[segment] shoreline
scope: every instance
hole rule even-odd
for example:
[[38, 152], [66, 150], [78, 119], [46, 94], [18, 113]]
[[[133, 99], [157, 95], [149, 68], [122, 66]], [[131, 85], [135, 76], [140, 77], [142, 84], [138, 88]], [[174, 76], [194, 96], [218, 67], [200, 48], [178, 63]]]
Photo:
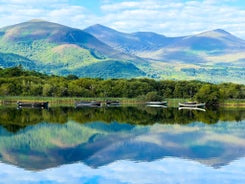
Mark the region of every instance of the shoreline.
[[[141, 99], [135, 98], [110, 98], [112, 97], [106, 98], [94, 98], [88, 97], [90, 98], [84, 97], [44, 97], [24, 96], [4, 96], [6, 97], [1, 96], [0, 99], [0, 105], [13, 105], [17, 103], [17, 101], [34, 102], [41, 102], [48, 101], [50, 105], [55, 106], [62, 106], [69, 105], [73, 106], [74, 105], [76, 101], [90, 101], [94, 100], [96, 101], [100, 101], [104, 104], [106, 100], [119, 100], [121, 103], [121, 105], [140, 105], [145, 104], [145, 101]], [[245, 108], [245, 99], [230, 99], [222, 101], [219, 105], [219, 107], [226, 108]], [[170, 107], [178, 107], [178, 103], [181, 102], [189, 101], [191, 99], [185, 98], [187, 99], [179, 98], [168, 98], [170, 99], [165, 99], [168, 103], [169, 108]]]

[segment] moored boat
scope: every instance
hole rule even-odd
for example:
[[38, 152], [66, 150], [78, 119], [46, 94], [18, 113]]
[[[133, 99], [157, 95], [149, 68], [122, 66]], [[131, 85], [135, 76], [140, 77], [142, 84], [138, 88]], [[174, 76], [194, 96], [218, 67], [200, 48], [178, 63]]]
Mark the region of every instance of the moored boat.
[[120, 104], [121, 103], [117, 100], [106, 100], [105, 103], [106, 106], [119, 106]]
[[190, 102], [185, 102], [183, 103], [179, 103], [179, 107], [191, 107], [195, 108], [196, 106], [196, 108], [201, 107], [205, 107], [205, 103]]
[[17, 104], [18, 108], [48, 108], [48, 102], [24, 102], [18, 101]]
[[83, 107], [101, 107], [102, 105], [102, 103], [98, 101], [81, 101], [79, 102], [75, 102], [75, 106], [76, 108]]

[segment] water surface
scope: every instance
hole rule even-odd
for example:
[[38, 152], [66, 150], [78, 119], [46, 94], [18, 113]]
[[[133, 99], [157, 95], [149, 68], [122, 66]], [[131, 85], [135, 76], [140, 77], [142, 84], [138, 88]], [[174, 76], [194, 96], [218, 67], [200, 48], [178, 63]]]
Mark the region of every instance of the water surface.
[[243, 109], [224, 109], [201, 111], [180, 110], [173, 108], [151, 108], [143, 107], [90, 108], [77, 109], [70, 107], [43, 109], [29, 109], [1, 108], [0, 127], [0, 183], [205, 183], [209, 182], [216, 183], [245, 183], [245, 114]]

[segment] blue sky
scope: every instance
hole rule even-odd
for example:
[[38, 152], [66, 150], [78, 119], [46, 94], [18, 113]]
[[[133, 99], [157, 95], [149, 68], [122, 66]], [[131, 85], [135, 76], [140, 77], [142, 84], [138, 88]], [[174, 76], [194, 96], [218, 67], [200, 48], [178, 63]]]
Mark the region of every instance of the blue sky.
[[0, 0], [0, 27], [2, 27], [34, 19], [42, 19], [58, 23], [77, 28], [83, 29], [94, 24], [102, 24], [122, 32], [150, 31], [170, 36], [180, 36], [194, 34], [219, 28], [224, 29], [241, 38], [245, 39], [245, 0], [157, 0], [73, 0]]

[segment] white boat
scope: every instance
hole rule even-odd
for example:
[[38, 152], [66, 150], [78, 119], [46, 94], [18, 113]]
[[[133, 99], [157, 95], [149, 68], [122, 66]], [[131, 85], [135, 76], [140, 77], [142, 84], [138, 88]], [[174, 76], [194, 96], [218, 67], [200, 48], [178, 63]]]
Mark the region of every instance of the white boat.
[[201, 107], [205, 107], [205, 103], [190, 102], [185, 102], [183, 103], [179, 103], [179, 107], [191, 107], [196, 108]]

